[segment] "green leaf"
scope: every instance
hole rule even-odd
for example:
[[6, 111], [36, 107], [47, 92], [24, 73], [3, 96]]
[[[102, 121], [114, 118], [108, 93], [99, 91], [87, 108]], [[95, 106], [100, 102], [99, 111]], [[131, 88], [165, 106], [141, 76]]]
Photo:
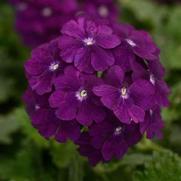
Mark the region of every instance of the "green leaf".
[[0, 116], [0, 142], [5, 144], [9, 144], [13, 141], [12, 140], [11, 134], [18, 130], [20, 128], [20, 124], [16, 119], [14, 116], [14, 112], [11, 113], [11, 114], [4, 116]]
[[177, 22], [180, 22], [181, 18], [181, 7], [179, 6], [176, 7], [171, 10], [171, 11], [168, 21], [166, 28], [165, 26], [165, 31], [169, 37], [172, 37], [176, 43], [180, 43], [181, 41], [181, 35], [180, 31], [181, 27], [181, 24]]
[[51, 167], [48, 171], [47, 173], [45, 167], [45, 166], [42, 161], [41, 152], [41, 150], [32, 142], [26, 140], [26, 142], [24, 139], [24, 142], [22, 146], [19, 150], [18, 152], [13, 153], [13, 155], [1, 155], [0, 160], [1, 158], [0, 167], [0, 180], [7, 179], [7, 180], [24, 181], [41, 181], [39, 180], [48, 181], [53, 181], [55, 180], [51, 177], [53, 176]]
[[177, 155], [170, 151], [164, 150], [166, 151], [159, 152], [155, 152], [151, 160], [146, 162], [145, 165], [145, 169], [142, 171], [137, 171], [135, 174], [134, 181], [181, 181], [181, 158]]
[[144, 164], [146, 161], [150, 160], [150, 155], [148, 155], [141, 153], [131, 153], [133, 154], [129, 154], [125, 155], [125, 156], [121, 162], [122, 165], [128, 165], [133, 167]]
[[59, 168], [66, 168], [70, 166], [72, 161], [73, 160], [76, 153], [76, 149], [74, 144], [71, 142], [69, 142], [65, 144], [61, 144], [54, 141], [52, 141], [51, 150], [50, 150], [53, 160], [54, 164]]
[[75, 154], [74, 155], [74, 156], [69, 167], [69, 181], [83, 181], [84, 175], [84, 163], [79, 154], [77, 153]]
[[155, 4], [148, 0], [120, 0], [120, 3], [121, 7], [128, 9], [133, 13], [135, 17], [131, 17], [133, 18], [137, 18], [135, 19], [142, 22], [140, 24], [144, 22], [148, 23], [152, 23], [150, 24], [155, 27], [152, 28], [156, 28], [160, 23], [167, 12], [164, 6], [160, 7], [159, 7]]
[[180, 120], [181, 116], [181, 83], [178, 83], [172, 87], [172, 91], [171, 93], [170, 100], [171, 104], [170, 104], [169, 108], [165, 109], [163, 112], [163, 116], [164, 120], [168, 123], [170, 123], [174, 121]]
[[5, 102], [12, 94], [12, 90], [14, 87], [14, 82], [13, 80], [9, 78], [5, 78], [1, 76], [0, 79], [0, 103]]

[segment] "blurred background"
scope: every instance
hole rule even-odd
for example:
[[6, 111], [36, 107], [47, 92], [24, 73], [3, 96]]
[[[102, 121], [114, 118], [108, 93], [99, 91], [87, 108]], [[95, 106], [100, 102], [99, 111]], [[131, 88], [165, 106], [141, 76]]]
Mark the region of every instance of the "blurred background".
[[120, 161], [114, 161], [108, 164], [98, 164], [95, 168], [91, 168], [85, 159], [79, 156], [74, 145], [69, 143], [63, 145], [59, 144], [52, 140], [48, 141], [41, 137], [38, 133], [32, 126], [21, 101], [21, 97], [27, 85], [23, 70], [23, 63], [30, 55], [31, 49], [23, 43], [21, 36], [15, 31], [15, 8], [10, 5], [7, 0], [0, 0], [0, 181], [181, 181], [181, 1], [177, 0], [119, 0], [120, 18], [122, 22], [130, 23], [139, 29], [143, 29], [150, 32], [161, 49], [161, 59], [166, 69], [166, 80], [172, 90], [170, 97], [170, 108], [163, 110], [163, 115], [165, 123], [164, 134], [163, 140], [158, 141], [156, 140], [150, 141], [144, 138], [140, 143], [130, 150], [128, 154]]

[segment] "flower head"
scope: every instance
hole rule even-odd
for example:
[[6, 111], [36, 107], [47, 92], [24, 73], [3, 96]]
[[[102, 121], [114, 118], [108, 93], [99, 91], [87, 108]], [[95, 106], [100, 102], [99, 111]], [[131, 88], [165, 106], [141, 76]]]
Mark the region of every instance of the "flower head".
[[151, 139], [155, 137], [156, 137], [160, 139], [163, 137], [162, 130], [164, 126], [164, 124], [161, 117], [160, 109], [159, 107], [155, 107], [147, 111], [145, 116], [145, 120], [144, 122], [140, 124], [140, 130], [143, 135], [146, 131], [147, 138]]
[[48, 139], [52, 137], [54, 137], [57, 141], [61, 142], [65, 142], [69, 139], [75, 141], [79, 138], [80, 134], [80, 125], [74, 120], [67, 122], [61, 120], [56, 117], [53, 109], [50, 108], [48, 101], [49, 95], [45, 95], [41, 96], [37, 94], [29, 88], [25, 93], [23, 97], [24, 103], [25, 101], [27, 111], [32, 121], [33, 126], [38, 129], [39, 133], [44, 137]]
[[82, 133], [80, 137], [76, 143], [79, 145], [79, 151], [81, 155], [88, 157], [89, 161], [92, 165], [96, 165], [99, 162], [107, 162], [114, 158], [119, 159], [121, 159], [130, 147], [137, 143], [141, 138], [141, 134], [139, 130], [139, 125], [134, 123], [133, 123], [129, 125], [120, 123], [120, 121], [110, 112], [108, 112], [108, 117], [102, 122], [97, 124], [95, 123], [90, 127], [90, 131], [85, 133]]
[[128, 83], [128, 85], [124, 82], [126, 78], [125, 77], [123, 70], [118, 66], [114, 66], [109, 70], [107, 74], [107, 78], [106, 78], [108, 82], [99, 86], [94, 87], [94, 92], [96, 95], [101, 97], [102, 102], [107, 108], [111, 109], [121, 122], [129, 124], [133, 121], [136, 123], [145, 121], [144, 120], [145, 113], [145, 109], [148, 109], [152, 104], [152, 100], [150, 99], [153, 95], [154, 93], [154, 89], [150, 82], [142, 79], [138, 80], [133, 83], [129, 85]]
[[114, 64], [115, 60], [113, 55], [110, 50], [114, 48], [120, 44], [120, 38], [114, 34], [112, 29], [108, 26], [103, 24], [98, 23], [95, 21], [85, 17], [81, 17], [76, 20], [72, 20], [65, 24], [62, 29], [62, 35], [60, 38], [59, 46], [61, 50], [62, 54], [61, 55], [64, 61], [68, 63], [74, 63], [75, 67], [79, 69], [80, 71], [88, 73], [92, 73], [95, 71], [103, 71], [110, 67], [110, 66]]
[[170, 92], [170, 90], [167, 85], [163, 79], [164, 75], [164, 69], [158, 59], [154, 61], [149, 62], [145, 65], [142, 64], [140, 59], [138, 59], [133, 62], [132, 63], [133, 73], [133, 77], [134, 81], [138, 80], [139, 79], [144, 79], [149, 81], [152, 85], [154, 89], [154, 96], [155, 104], [158, 104], [156, 105], [167, 107], [169, 104], [168, 96]]
[[119, 10], [117, 6], [117, 1], [111, 0], [96, 0], [88, 1], [90, 0], [85, 0], [82, 6], [84, 7], [81, 9], [90, 15], [95, 17], [96, 18], [100, 18], [106, 20], [106, 21], [109, 20], [115, 21], [118, 20], [119, 16]]
[[139, 131], [139, 125], [134, 123], [133, 123], [129, 125], [120, 123], [121, 122], [117, 119], [110, 113], [109, 115], [103, 123], [93, 125], [90, 129], [90, 133], [92, 140], [92, 144], [96, 149], [100, 149], [102, 154], [105, 161], [109, 161], [113, 158], [119, 159], [123, 157], [123, 156], [127, 151], [129, 147], [137, 143], [141, 138], [141, 134]]
[[104, 160], [100, 150], [95, 148], [91, 143], [91, 136], [87, 133], [84, 132], [83, 134], [82, 132], [80, 137], [76, 142], [76, 143], [79, 147], [78, 150], [81, 155], [87, 157], [91, 165], [94, 166], [98, 163], [102, 161], [104, 162], [106, 160]]
[[86, 75], [79, 72], [73, 67], [70, 66], [65, 69], [64, 74], [65, 75], [61, 75], [56, 79], [55, 83], [55, 87], [56, 91], [51, 95], [50, 100], [50, 104], [52, 107], [57, 109], [56, 113], [57, 117], [63, 120], [71, 120], [75, 119], [80, 123], [83, 125], [88, 126], [94, 121], [98, 122], [103, 120], [105, 116], [105, 114], [104, 109], [99, 100], [98, 97], [93, 94], [92, 89], [95, 85], [99, 85], [103, 82], [100, 79], [93, 75]]
[[[66, 142], [69, 138], [76, 144], [81, 155], [86, 156], [91, 164], [95, 165], [100, 162], [107, 162], [113, 159], [121, 159], [125, 154], [129, 148], [138, 143], [144, 134], [150, 139], [155, 137], [162, 138], [162, 129], [164, 125], [161, 116], [161, 108], [168, 105], [168, 96], [170, 91], [163, 78], [165, 73], [164, 69], [159, 60], [159, 50], [148, 33], [136, 30], [131, 25], [115, 24], [113, 20], [112, 23], [107, 23], [98, 18], [98, 21], [87, 16], [81, 16], [77, 19], [68, 21], [63, 27], [61, 36], [53, 41], [33, 50], [31, 58], [25, 64], [26, 75], [29, 81], [29, 89], [25, 92], [24, 100], [33, 125], [46, 138], [54, 137], [58, 142]], [[48, 8], [43, 12], [47, 15], [51, 14]], [[112, 0], [105, 0], [106, 3]], [[104, 0], [99, 0], [96, 2], [101, 2]]]
[[53, 39], [59, 36], [60, 30], [63, 24], [69, 20], [74, 17], [75, 14], [78, 9], [78, 5], [76, 0], [33, 0], [29, 1], [25, 0], [10, 0], [10, 1], [15, 8], [16, 12], [16, 28], [17, 30], [20, 34], [25, 44], [31, 47], [36, 47]]
[[51, 92], [54, 82], [55, 79], [57, 75], [63, 73], [63, 72], [65, 65], [60, 56], [60, 51], [58, 48], [58, 44], [56, 39], [48, 44], [45, 44], [33, 50], [31, 58], [25, 63], [25, 69], [29, 82], [31, 88], [41, 95], [46, 93]]

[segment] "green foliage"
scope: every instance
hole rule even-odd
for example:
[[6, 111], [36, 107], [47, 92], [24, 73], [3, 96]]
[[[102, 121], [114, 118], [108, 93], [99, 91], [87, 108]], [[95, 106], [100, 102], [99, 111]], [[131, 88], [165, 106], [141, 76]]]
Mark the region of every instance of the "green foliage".
[[75, 147], [73, 143], [69, 142], [66, 144], [58, 144], [55, 142], [53, 142], [51, 148], [51, 156], [52, 154], [53, 161], [57, 167], [61, 168], [65, 168], [71, 165], [72, 160], [74, 159], [74, 154], [75, 156], [76, 151]]
[[11, 144], [12, 142], [11, 134], [16, 131], [20, 128], [20, 123], [16, 120], [14, 116], [14, 112], [12, 112], [12, 113], [6, 116], [0, 116], [0, 143]]
[[181, 158], [169, 151], [163, 151], [159, 153], [155, 152], [153, 155], [152, 159], [146, 162], [144, 170], [138, 171], [136, 172], [135, 176], [134, 181], [145, 181], [143, 180], [152, 181], [181, 181]]
[[14, 101], [19, 102], [19, 96], [21, 95], [22, 91], [25, 87], [25, 83], [23, 74], [22, 65], [23, 62], [26, 58], [29, 53], [28, 54], [27, 48], [24, 47], [20, 41], [20, 39], [16, 32], [14, 30], [14, 21], [13, 17], [14, 17], [12, 8], [6, 3], [0, 2], [0, 104], [7, 103], [5, 102], [10, 100]]
[[172, 93], [170, 97], [170, 107], [164, 110], [163, 113], [164, 120], [168, 122], [166, 123], [170, 123], [174, 121], [178, 121], [181, 117], [181, 111], [180, 113], [181, 103], [181, 83], [178, 83], [172, 87]]

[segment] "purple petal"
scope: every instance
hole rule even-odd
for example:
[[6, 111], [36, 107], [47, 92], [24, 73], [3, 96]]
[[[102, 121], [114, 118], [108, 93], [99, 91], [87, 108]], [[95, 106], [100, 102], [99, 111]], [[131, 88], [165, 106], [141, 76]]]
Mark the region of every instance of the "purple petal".
[[115, 152], [114, 150], [115, 154], [115, 155], [117, 159], [121, 159], [127, 151], [128, 150], [128, 146], [126, 142], [124, 141], [126, 140], [119, 140], [119, 142], [114, 145], [116, 145], [115, 148]]
[[29, 83], [33, 91], [34, 89], [39, 95], [43, 95], [43, 94], [51, 92], [53, 83], [52, 77], [50, 73], [46, 73], [46, 74], [39, 77], [32, 77], [29, 79]]
[[54, 108], [59, 107], [60, 101], [64, 100], [66, 95], [66, 93], [62, 91], [58, 90], [59, 91], [56, 91], [50, 96], [49, 101], [51, 107]]
[[165, 107], [168, 107], [169, 105], [168, 94], [169, 96], [170, 90], [167, 85], [164, 81], [158, 80], [156, 83], [156, 88], [155, 95], [157, 104], [161, 105]]
[[127, 106], [126, 103], [122, 103], [124, 104], [117, 106], [119, 107], [114, 108], [114, 111], [113, 109], [115, 116], [116, 114], [116, 116], [120, 121], [120, 122], [124, 123], [129, 124], [131, 123], [131, 119], [129, 113], [128, 109], [129, 110], [128, 104]]
[[30, 60], [25, 63], [25, 69], [28, 74], [33, 75], [38, 75], [44, 72], [47, 68], [47, 64], [42, 62], [35, 61], [34, 59]]
[[138, 80], [134, 82], [130, 87], [130, 91], [132, 95], [136, 94], [137, 95], [148, 97], [154, 94], [155, 93], [155, 89], [153, 85], [148, 81], [144, 80]]
[[120, 46], [114, 50], [114, 53], [116, 61], [116, 65], [118, 65], [125, 71], [130, 71], [131, 67], [130, 68], [130, 64], [133, 60], [134, 63], [135, 59], [135, 56], [133, 52], [126, 46], [120, 45], [122, 46]]
[[98, 96], [104, 97], [102, 96], [108, 96], [116, 93], [117, 91], [118, 93], [118, 89], [110, 85], [104, 84], [103, 85], [97, 86], [93, 88], [93, 92]]
[[105, 114], [103, 110], [99, 107], [95, 105], [90, 103], [91, 102], [84, 102], [86, 103], [82, 103], [77, 114], [77, 117], [76, 118], [82, 125], [89, 126], [91, 125], [93, 121], [98, 122], [102, 121], [105, 117]]
[[61, 108], [57, 109], [56, 114], [58, 118], [63, 120], [67, 121], [75, 119], [77, 111], [77, 106], [75, 105], [71, 105], [70, 107], [69, 103], [60, 103], [59, 106]]
[[80, 88], [80, 84], [79, 79], [77, 74], [76, 76], [77, 71], [68, 71], [71, 73], [68, 75], [66, 75], [66, 71], [64, 76], [61, 75], [55, 79], [54, 84], [55, 84], [55, 88], [57, 89], [69, 91], [76, 91]]
[[129, 109], [129, 114], [132, 120], [136, 123], [143, 122], [144, 120], [145, 113], [144, 110], [139, 107], [135, 105], [132, 105]]
[[124, 73], [120, 66], [116, 66], [118, 65], [114, 66], [110, 68], [105, 76], [105, 82], [109, 84], [117, 87], [121, 87], [124, 79]]
[[111, 141], [106, 141], [103, 146], [102, 151], [103, 158], [107, 161], [111, 160], [112, 159], [114, 155], [114, 151], [113, 148], [114, 146]]
[[61, 125], [59, 129], [58, 130], [58, 131], [55, 136], [57, 141], [65, 143], [63, 142], [65, 142], [69, 139], [74, 140], [72, 141], [76, 141], [79, 138], [80, 134], [80, 125], [74, 121], [70, 121], [68, 122], [61, 122]]
[[113, 31], [110, 27], [104, 25], [100, 25], [98, 28], [98, 35], [110, 35], [114, 32]]
[[67, 121], [75, 119], [77, 112], [78, 107], [78, 103], [75, 97], [74, 93], [70, 93], [66, 95], [64, 99], [59, 100], [59, 103], [58, 108], [56, 112], [57, 117], [62, 120], [66, 120]]
[[98, 47], [95, 47], [93, 53], [92, 51], [91, 61], [92, 67], [97, 71], [103, 71], [105, 70], [109, 67], [114, 64], [115, 60], [111, 52], [110, 52]]
[[96, 37], [96, 43], [103, 48], [107, 49], [111, 49], [117, 47], [121, 42], [118, 36], [114, 35], [100, 35]]
[[93, 90], [96, 95], [101, 96], [101, 101], [104, 105], [110, 109], [113, 109], [115, 105], [116, 106], [119, 102], [119, 96], [118, 89], [109, 85], [103, 85], [95, 87], [94, 88]]
[[61, 32], [62, 32], [62, 33], [75, 38], [80, 38], [84, 36], [84, 32], [76, 21], [72, 20], [70, 21], [64, 25]]
[[60, 37], [59, 46], [62, 51], [61, 52], [61, 56], [64, 61], [68, 63], [72, 63], [73, 62], [76, 55], [77, 51], [82, 45], [80, 41], [76, 40], [71, 37], [67, 36], [62, 36]]
[[88, 73], [93, 73], [94, 71], [93, 67], [92, 69], [91, 60], [91, 55], [89, 51], [83, 47], [83, 48], [78, 49], [76, 54], [74, 58], [74, 65], [81, 71]]

